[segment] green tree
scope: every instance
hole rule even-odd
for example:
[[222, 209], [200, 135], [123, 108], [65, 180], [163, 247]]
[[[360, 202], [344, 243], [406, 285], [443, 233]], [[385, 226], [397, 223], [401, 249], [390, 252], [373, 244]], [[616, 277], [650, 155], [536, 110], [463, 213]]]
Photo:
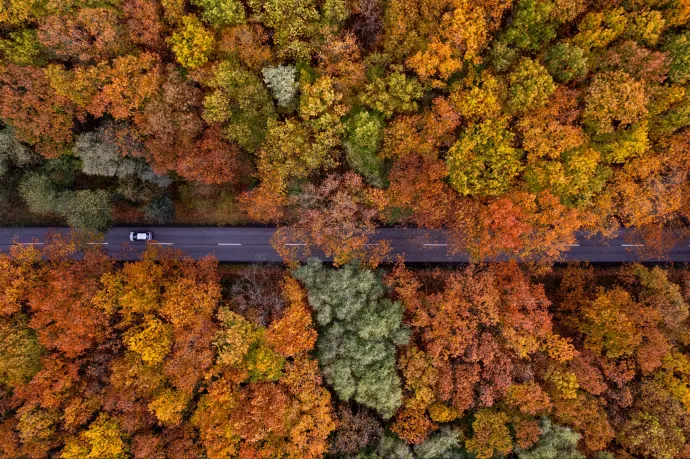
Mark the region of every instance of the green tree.
[[268, 120], [274, 119], [276, 115], [271, 96], [256, 74], [246, 69], [235, 59], [228, 59], [215, 66], [212, 80], [208, 84], [214, 90], [205, 97], [203, 116], [207, 122], [224, 124], [224, 131], [229, 139], [236, 142], [249, 151], [255, 151], [263, 140], [266, 134]]
[[317, 259], [310, 259], [306, 265], [295, 271], [294, 276], [306, 285], [310, 304], [314, 310], [317, 324], [321, 329], [317, 342], [317, 355], [327, 382], [332, 385], [339, 397], [346, 401], [351, 399], [376, 410], [385, 418], [390, 418], [403, 401], [400, 381], [395, 368], [396, 345], [406, 344], [410, 332], [402, 325], [403, 306], [386, 298], [381, 274], [351, 263], [338, 270], [327, 270]]
[[418, 107], [416, 100], [420, 99], [423, 94], [422, 86], [416, 78], [408, 77], [398, 69], [383, 77], [378, 77], [366, 86], [362, 95], [362, 103], [372, 109], [380, 112], [387, 117], [391, 117], [395, 114], [416, 111]]
[[576, 45], [568, 43], [557, 43], [549, 48], [544, 57], [546, 67], [555, 80], [561, 83], [568, 83], [574, 80], [579, 80], [585, 77], [588, 71], [588, 62], [583, 50]]
[[459, 459], [470, 459], [470, 455], [462, 445], [459, 434], [449, 428], [444, 428], [439, 431], [414, 448], [414, 452], [415, 458], [422, 459], [444, 459], [448, 458]]
[[628, 25], [625, 32], [625, 35], [635, 40], [648, 46], [655, 46], [666, 27], [666, 21], [660, 11], [652, 10], [637, 11], [630, 14]]
[[525, 174], [525, 180], [530, 190], [536, 192], [547, 189], [560, 198], [563, 203], [572, 206], [580, 206], [590, 204], [594, 196], [602, 190], [611, 174], [611, 170], [602, 164], [602, 155], [597, 151], [590, 148], [577, 148], [562, 153], [557, 161], [545, 159], [528, 164]]
[[11, 0], [0, 3], [0, 24], [13, 26], [17, 26], [30, 21], [35, 20], [45, 14], [45, 2], [38, 0]]
[[217, 29], [226, 26], [234, 26], [245, 22], [245, 12], [243, 4], [237, 0], [192, 0], [192, 3], [202, 9], [201, 18], [205, 22]]
[[333, 166], [330, 158], [323, 155], [324, 151], [315, 149], [311, 140], [309, 131], [304, 124], [291, 119], [282, 122], [271, 120], [269, 124], [268, 134], [262, 148], [259, 153], [259, 169], [263, 176], [277, 178], [284, 182], [295, 178], [300, 179], [308, 177], [313, 171], [323, 166]]
[[10, 167], [15, 166], [21, 168], [36, 164], [40, 161], [40, 157], [29, 148], [18, 141], [11, 127], [7, 126], [0, 130], [0, 177], [4, 175]]
[[507, 120], [487, 120], [470, 126], [463, 136], [450, 149], [447, 154], [446, 161], [451, 185], [459, 192], [464, 195], [497, 196], [508, 190], [516, 176], [522, 171], [523, 167], [521, 160], [523, 152], [513, 147], [514, 135], [508, 129]]
[[509, 70], [518, 58], [519, 55], [516, 49], [509, 44], [505, 38], [502, 38], [494, 41], [487, 54], [487, 62], [495, 71], [500, 73]]
[[671, 82], [680, 84], [684, 84], [690, 81], [690, 33], [686, 32], [681, 34], [671, 35], [664, 45], [664, 49], [669, 55], [671, 59], [668, 76]]
[[510, 24], [504, 33], [504, 38], [509, 44], [522, 51], [536, 51], [556, 37], [556, 28], [557, 24], [552, 18], [555, 6], [551, 0], [520, 0], [516, 6]]
[[611, 133], [598, 135], [593, 137], [593, 146], [600, 152], [607, 163], [612, 164], [623, 164], [635, 158], [641, 157], [648, 152], [652, 145], [649, 136], [648, 122], [640, 122], [628, 129], [616, 131]]
[[385, 185], [385, 180], [383, 168], [383, 161], [377, 154], [380, 147], [383, 141], [384, 127], [384, 122], [380, 116], [366, 111], [362, 111], [355, 114], [349, 121], [348, 132], [346, 140], [344, 144], [346, 149], [348, 162], [351, 168], [364, 176], [369, 183], [375, 186], [381, 187]]
[[38, 342], [35, 332], [27, 326], [27, 319], [19, 314], [11, 318], [0, 318], [0, 383], [11, 388], [29, 381], [41, 368], [41, 357], [43, 349]]
[[164, 175], [155, 174], [149, 165], [140, 158], [134, 158], [124, 155], [121, 147], [117, 144], [116, 139], [109, 137], [107, 129], [100, 128], [95, 131], [83, 133], [77, 136], [73, 150], [75, 156], [79, 158], [82, 172], [88, 175], [94, 175], [124, 179], [131, 177], [135, 177], [142, 181], [156, 185], [162, 189], [171, 184], [171, 179]]
[[671, 459], [679, 457], [681, 450], [686, 444], [686, 439], [682, 428], [676, 425], [669, 426], [658, 416], [649, 413], [636, 410], [627, 421], [619, 433], [620, 441], [628, 451], [645, 458], [664, 459]]
[[41, 46], [35, 29], [23, 29], [9, 33], [7, 39], [0, 39], [0, 56], [3, 61], [21, 65], [39, 65], [44, 63], [41, 57]]
[[338, 26], [350, 16], [350, 6], [348, 2], [344, 0], [324, 0], [320, 7], [322, 19], [326, 22], [335, 26]]
[[59, 204], [60, 202], [57, 191], [46, 175], [40, 174], [32, 173], [24, 176], [19, 185], [19, 193], [29, 207], [31, 211], [39, 214], [52, 213], [58, 213], [61, 209]]
[[475, 458], [462, 445], [459, 433], [450, 428], [446, 427], [431, 435], [428, 439], [412, 448], [399, 438], [392, 434], [387, 434], [382, 436], [376, 448], [375, 452], [370, 456], [362, 452], [351, 458], [364, 459], [470, 459]]
[[526, 451], [518, 450], [517, 453], [519, 459], [585, 459], [584, 455], [578, 451], [577, 444], [580, 438], [580, 435], [568, 428], [552, 424], [547, 417], [541, 423], [541, 436], [536, 444]]
[[517, 114], [530, 112], [542, 107], [547, 103], [549, 97], [556, 89], [551, 76], [545, 68], [538, 63], [528, 58], [522, 58], [513, 70], [508, 76], [509, 86], [509, 95], [508, 106], [511, 112]]
[[57, 158], [46, 161], [42, 166], [41, 173], [45, 175], [54, 186], [60, 191], [70, 188], [76, 183], [76, 175], [80, 168], [80, 161], [74, 155], [64, 154]]
[[[382, 458], [401, 459], [415, 459], [410, 447], [402, 440], [394, 434], [386, 433], [381, 437], [376, 449], [376, 455], [372, 457], [376, 459]], [[367, 455], [361, 457], [368, 459]]]
[[98, 132], [88, 132], [76, 136], [73, 150], [75, 155], [81, 159], [82, 172], [88, 175], [94, 175], [114, 177], [124, 177], [134, 175], [137, 169], [137, 162], [130, 158], [123, 157], [120, 153], [119, 148], [115, 144], [105, 141], [101, 137]]
[[91, 229], [99, 231], [104, 231], [109, 228], [111, 220], [109, 198], [109, 193], [104, 190], [80, 190], [73, 192], [65, 192], [61, 198], [65, 201], [61, 203], [62, 210], [71, 228], [76, 228]]
[[144, 211], [147, 217], [155, 224], [169, 224], [174, 222], [175, 214], [175, 209], [173, 200], [167, 195], [160, 196], [162, 197], [154, 199], [145, 206]]

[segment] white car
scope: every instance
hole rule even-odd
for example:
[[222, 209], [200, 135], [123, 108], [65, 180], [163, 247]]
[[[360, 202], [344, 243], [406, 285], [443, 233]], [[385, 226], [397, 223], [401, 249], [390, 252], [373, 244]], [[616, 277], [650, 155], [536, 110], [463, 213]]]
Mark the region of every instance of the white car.
[[144, 242], [152, 240], [152, 233], [150, 232], [130, 232], [130, 241], [135, 242], [139, 241], [140, 242]]

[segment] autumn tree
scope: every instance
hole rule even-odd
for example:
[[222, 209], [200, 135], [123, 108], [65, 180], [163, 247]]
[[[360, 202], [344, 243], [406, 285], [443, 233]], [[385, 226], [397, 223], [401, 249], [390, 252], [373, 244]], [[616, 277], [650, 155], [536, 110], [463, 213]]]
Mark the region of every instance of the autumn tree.
[[115, 10], [110, 8], [90, 8], [86, 7], [78, 9], [74, 14], [59, 14], [49, 16], [42, 20], [38, 30], [38, 37], [42, 45], [50, 50], [60, 58], [67, 61], [88, 62], [99, 61], [115, 57], [125, 51], [128, 45], [128, 38]]
[[616, 126], [625, 127], [635, 123], [645, 116], [647, 112], [646, 104], [647, 98], [642, 84], [634, 80], [624, 72], [617, 71], [608, 73], [598, 74], [594, 77], [587, 93], [583, 118], [584, 124], [597, 133], [608, 133], [613, 131]]
[[162, 49], [165, 45], [164, 35], [167, 29], [162, 17], [163, 9], [160, 3], [152, 0], [130, 0], [123, 3], [122, 7], [124, 15], [124, 25], [131, 40], [138, 45], [142, 45], [156, 51]]
[[484, 196], [499, 195], [507, 191], [515, 178], [521, 171], [523, 166], [521, 162], [522, 152], [514, 146], [514, 134], [508, 130], [507, 119], [481, 122], [470, 127], [466, 132], [448, 152], [446, 160], [450, 182], [457, 191], [464, 195], [475, 195]]
[[77, 437], [68, 441], [63, 450], [60, 457], [63, 459], [75, 459], [83, 457], [100, 457], [106, 459], [117, 459], [125, 457], [128, 452], [128, 447], [123, 438], [123, 434], [120, 429], [119, 423], [105, 414], [101, 414], [92, 424]]
[[208, 62], [209, 57], [213, 50], [215, 45], [215, 39], [212, 33], [205, 29], [203, 25], [196, 16], [190, 15], [182, 17], [182, 27], [169, 38], [169, 43], [175, 55], [178, 62], [186, 68], [193, 69], [201, 66]]
[[350, 173], [341, 178], [330, 174], [319, 187], [309, 185], [293, 200], [296, 206], [297, 221], [291, 225], [279, 229], [272, 242], [276, 249], [287, 257], [291, 258], [284, 243], [288, 240], [301, 241], [309, 248], [313, 248], [323, 251], [327, 256], [332, 257], [336, 265], [343, 265], [355, 259], [359, 259], [371, 265], [377, 265], [387, 254], [389, 247], [386, 241], [373, 241], [377, 212], [376, 205], [360, 176]]
[[501, 455], [506, 455], [512, 451], [512, 446], [509, 431], [506, 424], [508, 420], [507, 416], [502, 413], [496, 413], [489, 410], [480, 410], [475, 416], [472, 425], [474, 434], [472, 438], [466, 442], [468, 450], [476, 454], [477, 458], [482, 459], [488, 459], [494, 456], [495, 452]]
[[549, 419], [545, 418], [541, 424], [541, 435], [538, 442], [531, 448], [525, 451], [518, 451], [517, 454], [520, 459], [554, 459], [558, 458], [571, 459], [584, 459], [585, 456], [577, 450], [577, 443], [580, 436], [571, 430], [557, 425], [553, 425]]
[[372, 413], [365, 409], [360, 408], [357, 412], [353, 413], [348, 407], [344, 406], [338, 410], [338, 415], [339, 425], [333, 436], [332, 447], [333, 452], [344, 454], [354, 454], [370, 445], [376, 445], [383, 434], [383, 429], [380, 423]]
[[219, 127], [207, 128], [194, 145], [193, 153], [185, 155], [178, 163], [176, 169], [180, 175], [188, 179], [208, 184], [220, 184], [235, 181], [242, 170], [242, 166], [239, 161], [239, 150], [237, 146], [226, 141]]
[[161, 91], [153, 97], [149, 99], [144, 107], [142, 116], [137, 119], [137, 127], [146, 149], [141, 153], [157, 173], [164, 173], [168, 170], [175, 170], [181, 159], [180, 150], [194, 151], [194, 143], [203, 131], [204, 125], [199, 112], [202, 104], [203, 96], [201, 90], [185, 77], [176, 69], [168, 66], [165, 73], [165, 79], [162, 84]]
[[[521, 359], [541, 355], [565, 363], [573, 357], [574, 349], [568, 341], [554, 333], [548, 309], [549, 302], [541, 285], [533, 285], [517, 265], [511, 263], [483, 271], [472, 269], [451, 273], [437, 273], [425, 282], [399, 264], [388, 279], [394, 285], [396, 294], [405, 305], [415, 347], [410, 346], [399, 362], [405, 390], [404, 410], [399, 411], [392, 429], [408, 441], [418, 443], [424, 440], [435, 427], [428, 422], [445, 423], [462, 417], [464, 413], [476, 407], [500, 407], [502, 402], [514, 407], [527, 417], [547, 413], [551, 407], [550, 399], [539, 380], [518, 383], [517, 374]], [[494, 448], [511, 451], [512, 443], [507, 425], [510, 419], [500, 408], [479, 417], [478, 429], [484, 423], [491, 428], [482, 427], [475, 443], [468, 443], [467, 448], [491, 458]], [[421, 285], [437, 285], [432, 292], [425, 292]], [[495, 429], [494, 433], [483, 431]]]
[[274, 40], [278, 57], [299, 60], [308, 60], [313, 50], [311, 40], [317, 32], [317, 21], [321, 18], [316, 3], [311, 0], [292, 0], [281, 2], [276, 2], [269, 0], [253, 0], [249, 2], [253, 17], [266, 26], [275, 30]]
[[518, 63], [513, 71], [509, 74], [508, 79], [509, 83], [508, 90], [509, 95], [508, 108], [514, 113], [530, 112], [543, 106], [547, 103], [549, 97], [555, 88], [552, 78], [544, 67], [528, 58], [522, 58]]
[[31, 145], [35, 145], [40, 153], [48, 157], [55, 157], [64, 151], [65, 146], [73, 139], [71, 130], [76, 109], [69, 99], [58, 93], [52, 88], [48, 79], [40, 68], [18, 66], [11, 64], [0, 71], [0, 80], [2, 84], [0, 101], [0, 116], [13, 127], [18, 139]]

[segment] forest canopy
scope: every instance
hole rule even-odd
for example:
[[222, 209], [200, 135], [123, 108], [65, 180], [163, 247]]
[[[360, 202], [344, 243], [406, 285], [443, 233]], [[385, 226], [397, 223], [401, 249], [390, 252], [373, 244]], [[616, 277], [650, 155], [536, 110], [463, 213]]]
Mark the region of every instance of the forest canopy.
[[[27, 459], [690, 459], [690, 272], [684, 267], [562, 265], [549, 270], [512, 261], [437, 269], [391, 264], [376, 269], [389, 251], [388, 242], [370, 240], [380, 226], [448, 229], [450, 251], [466, 251], [476, 259], [555, 259], [582, 232], [613, 234], [620, 227], [661, 247], [669, 229], [686, 229], [690, 211], [690, 0], [0, 0], [0, 220], [3, 226], [68, 225], [76, 229], [104, 231], [114, 224], [276, 225], [273, 242], [286, 265], [220, 265], [211, 257], [197, 259], [151, 244], [137, 261], [119, 262], [78, 237], [53, 235], [41, 245], [17, 245], [0, 255], [0, 457]], [[325, 254], [334, 264], [296, 262], [310, 253]]]
[[441, 269], [411, 269], [400, 263], [386, 270], [373, 270], [355, 262], [333, 269], [313, 260], [295, 270], [269, 265], [220, 266], [212, 257], [194, 261], [173, 250], [152, 246], [136, 261], [117, 263], [99, 249], [58, 235], [43, 246], [17, 245], [0, 259], [0, 456], [21, 459], [307, 458], [532, 459], [690, 458], [690, 356], [687, 352], [690, 272], [684, 268], [650, 268], [638, 264], [595, 270], [587, 266], [565, 266], [544, 274], [512, 262]]
[[61, 0], [4, 0], [0, 7], [0, 217], [9, 224], [56, 223], [101, 230], [113, 223], [275, 224], [346, 263], [349, 259], [381, 256], [364, 249], [372, 228], [385, 224], [453, 229], [453, 248], [489, 256], [502, 253], [521, 256], [558, 254], [578, 230], [607, 233], [621, 227], [632, 227], [648, 237], [663, 227], [684, 226], [690, 212], [687, 174], [690, 163], [690, 31], [690, 4], [685, 0], [602, 1], [576, 0], [243, 0], [115, 0], [76, 2]]

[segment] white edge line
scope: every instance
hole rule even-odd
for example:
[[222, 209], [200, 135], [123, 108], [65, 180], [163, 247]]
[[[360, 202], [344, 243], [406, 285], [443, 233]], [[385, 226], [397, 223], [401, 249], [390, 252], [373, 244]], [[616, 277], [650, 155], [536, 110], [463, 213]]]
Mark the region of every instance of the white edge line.
[[240, 246], [243, 244], [237, 243], [219, 243], [216, 245], [223, 246]]
[[152, 244], [163, 245], [173, 245], [173, 243], [171, 242], [151, 242]]

